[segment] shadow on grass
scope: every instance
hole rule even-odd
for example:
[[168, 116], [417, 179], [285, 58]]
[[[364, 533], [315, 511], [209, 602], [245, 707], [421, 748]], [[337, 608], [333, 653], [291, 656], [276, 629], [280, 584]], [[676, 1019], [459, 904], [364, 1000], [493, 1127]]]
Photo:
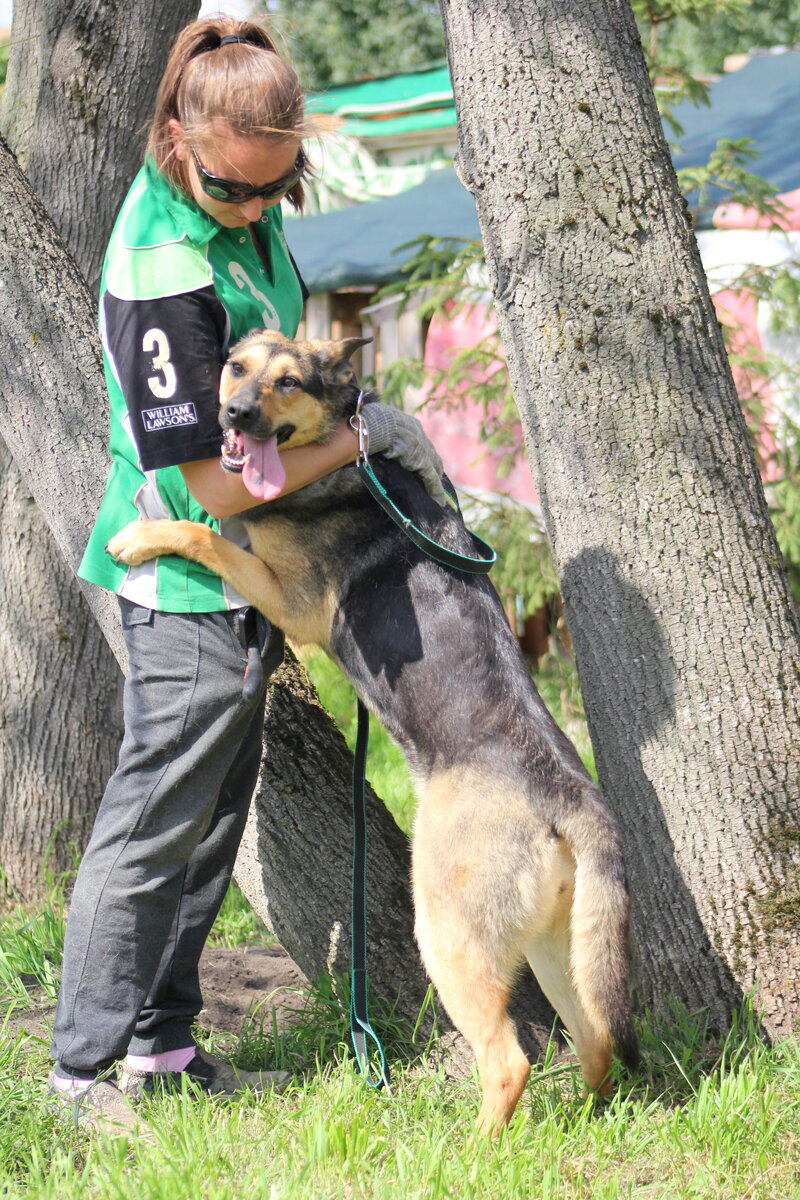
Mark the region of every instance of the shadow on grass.
[[666, 1013], [657, 1017], [647, 1013], [639, 1023], [641, 1058], [639, 1070], [626, 1089], [633, 1096], [647, 1100], [656, 1100], [670, 1108], [683, 1105], [694, 1096], [700, 1083], [715, 1075], [728, 1074], [738, 1069], [751, 1054], [765, 1052], [769, 1044], [763, 1035], [762, 1025], [751, 1001], [747, 998], [731, 1016], [730, 1029], [722, 1035], [709, 1014], [702, 1012], [690, 1012], [677, 1001], [669, 1002]]
[[541, 1065], [533, 1070], [527, 1091], [529, 1119], [534, 1123], [549, 1121], [574, 1133], [587, 1122], [619, 1119], [623, 1126], [631, 1119], [634, 1109], [640, 1113], [659, 1109], [665, 1114], [691, 1107], [707, 1084], [717, 1087], [727, 1078], [747, 1070], [757, 1073], [771, 1047], [761, 1034], [760, 1022], [749, 1000], [733, 1015], [730, 1030], [722, 1037], [704, 1013], [691, 1013], [676, 1001], [660, 1017], [646, 1012], [636, 1021], [642, 1057], [638, 1070], [631, 1076], [614, 1060], [614, 1089], [611, 1096], [585, 1095], [577, 1057], [565, 1053], [553, 1039]]

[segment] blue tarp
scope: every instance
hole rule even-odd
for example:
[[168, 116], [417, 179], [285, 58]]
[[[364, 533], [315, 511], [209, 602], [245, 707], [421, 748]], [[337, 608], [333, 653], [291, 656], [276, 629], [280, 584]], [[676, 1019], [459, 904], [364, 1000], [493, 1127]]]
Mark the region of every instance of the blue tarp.
[[[766, 179], [777, 193], [787, 192], [800, 187], [800, 51], [788, 51], [780, 53], [757, 55], [738, 71], [725, 75], [710, 86], [711, 107], [698, 107], [686, 101], [673, 111], [684, 132], [679, 138], [680, 150], [672, 155], [676, 169], [705, 165], [719, 139], [751, 138], [759, 152], [749, 169]], [[711, 202], [723, 202], [727, 196], [717, 189], [711, 189]], [[675, 136], [667, 129], [667, 136], [674, 142]]]
[[[293, 254], [312, 294], [349, 286], [367, 285], [378, 286], [400, 278], [402, 265], [412, 251], [396, 253], [397, 248], [423, 234], [471, 238], [481, 237], [473, 200], [450, 167], [434, 170], [421, 185], [388, 199], [373, 201], [339, 211], [286, 222], [286, 232]], [[743, 69], [725, 76], [711, 86], [711, 108], [684, 103], [674, 113], [684, 129], [680, 151], [673, 156], [676, 168], [704, 165], [720, 138], [751, 137], [761, 153], [750, 169], [766, 178], [779, 193], [800, 187], [800, 50], [754, 57]], [[711, 197], [713, 203], [726, 199], [718, 190]]]
[[444, 237], [481, 238], [473, 197], [461, 184], [451, 166], [431, 171], [423, 182], [414, 188], [390, 198], [368, 202], [345, 209], [285, 222], [285, 230], [289, 244], [305, 282], [312, 293], [324, 292], [347, 286], [367, 285], [378, 286], [400, 278], [402, 265], [412, 254], [412, 250], [396, 253], [397, 248], [424, 234]]

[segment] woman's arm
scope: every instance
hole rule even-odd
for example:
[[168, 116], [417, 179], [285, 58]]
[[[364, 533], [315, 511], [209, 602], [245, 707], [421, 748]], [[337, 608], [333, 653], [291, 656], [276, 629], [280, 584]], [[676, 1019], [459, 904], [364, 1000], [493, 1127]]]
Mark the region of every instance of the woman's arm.
[[[247, 490], [240, 475], [222, 470], [219, 458], [209, 458], [181, 464], [180, 469], [188, 489], [197, 502], [214, 518], [223, 519], [264, 503]], [[356, 433], [342, 420], [338, 431], [330, 441], [324, 444], [312, 444], [279, 452], [287, 476], [280, 494], [291, 493], [356, 460], [358, 456], [358, 443]]]

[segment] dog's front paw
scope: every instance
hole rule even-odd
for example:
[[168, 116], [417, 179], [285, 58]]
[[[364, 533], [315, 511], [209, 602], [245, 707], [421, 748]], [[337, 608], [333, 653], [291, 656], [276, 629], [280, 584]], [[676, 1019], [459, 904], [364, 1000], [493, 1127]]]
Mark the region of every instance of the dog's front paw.
[[119, 563], [135, 566], [155, 557], [164, 552], [160, 547], [161, 540], [157, 535], [157, 528], [164, 523], [160, 521], [136, 520], [130, 523], [110, 539], [106, 546], [106, 551]]

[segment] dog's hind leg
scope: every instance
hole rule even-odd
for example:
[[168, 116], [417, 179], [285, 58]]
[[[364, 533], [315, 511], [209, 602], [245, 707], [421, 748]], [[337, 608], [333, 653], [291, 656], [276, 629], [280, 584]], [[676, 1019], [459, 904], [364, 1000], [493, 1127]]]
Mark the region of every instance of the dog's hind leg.
[[425, 966], [453, 1023], [471, 1045], [476, 1058], [482, 1093], [482, 1103], [477, 1119], [477, 1128], [481, 1134], [496, 1134], [510, 1119], [529, 1078], [531, 1067], [518, 1042], [508, 1011], [511, 988], [510, 973], [497, 962], [475, 934], [453, 918], [458, 906], [449, 906], [446, 896], [437, 895], [434, 904], [427, 903], [423, 888], [416, 887], [416, 934]]
[[549, 930], [540, 934], [526, 946], [526, 957], [544, 994], [559, 1016], [571, 1036], [580, 1061], [584, 1081], [588, 1090], [607, 1094], [611, 1087], [609, 1076], [611, 1064], [611, 1050], [609, 1041], [591, 1023], [579, 999], [570, 968], [570, 938], [567, 912], [566, 919], [557, 919]]

